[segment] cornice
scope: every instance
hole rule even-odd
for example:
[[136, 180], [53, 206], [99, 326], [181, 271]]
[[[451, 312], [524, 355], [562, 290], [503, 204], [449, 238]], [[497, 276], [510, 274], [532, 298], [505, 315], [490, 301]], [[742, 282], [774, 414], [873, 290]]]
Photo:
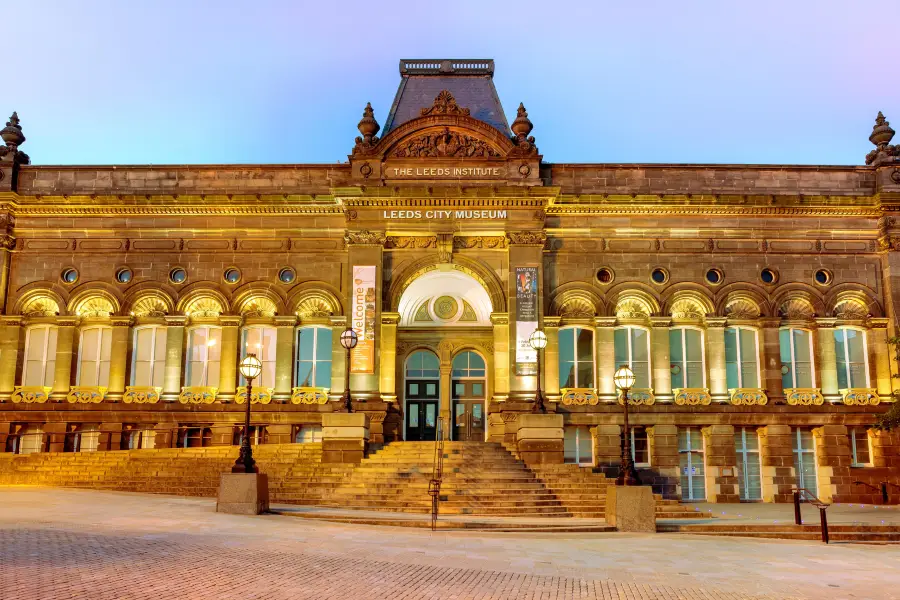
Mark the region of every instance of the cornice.
[[696, 215], [700, 216], [721, 215], [798, 216], [808, 216], [812, 217], [835, 216], [881, 217], [884, 211], [875, 205], [859, 206], [747, 206], [724, 204], [696, 204], [690, 205], [662, 202], [658, 204], [645, 204], [641, 203], [629, 204], [551, 204], [545, 209], [548, 216], [585, 215]]

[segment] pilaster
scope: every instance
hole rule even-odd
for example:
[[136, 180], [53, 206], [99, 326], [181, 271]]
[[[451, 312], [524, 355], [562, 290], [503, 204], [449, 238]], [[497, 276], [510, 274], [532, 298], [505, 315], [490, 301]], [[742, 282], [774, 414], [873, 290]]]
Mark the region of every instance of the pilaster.
[[14, 391], [18, 370], [20, 341], [22, 329], [22, 316], [2, 316], [0, 320], [0, 396], [6, 397]]
[[870, 343], [870, 362], [874, 362], [874, 386], [882, 399], [886, 399], [891, 396], [893, 389], [893, 381], [891, 367], [892, 354], [888, 341], [888, 318], [869, 318], [870, 328], [868, 332]]
[[835, 341], [834, 334], [836, 319], [830, 318], [816, 318], [818, 350], [816, 369], [821, 388], [821, 392], [827, 401], [837, 401], [840, 395], [838, 384]]
[[226, 402], [232, 400], [236, 392], [237, 374], [239, 329], [241, 322], [241, 316], [220, 316], [219, 321], [222, 326], [220, 364], [220, 376], [218, 384], [218, 400]]
[[617, 396], [614, 380], [614, 376], [616, 368], [615, 361], [614, 336], [615, 318], [609, 317], [598, 317], [594, 319], [596, 351], [596, 365], [598, 377], [598, 396], [601, 402], [616, 402]]
[[547, 337], [547, 345], [543, 352], [541, 367], [543, 383], [543, 388], [545, 395], [558, 398], [560, 391], [559, 362], [559, 335], [560, 317], [545, 317], [543, 330]]
[[706, 465], [705, 470], [705, 484], [707, 501], [715, 503], [739, 502], [738, 479], [736, 470], [737, 464], [734, 435], [734, 427], [730, 425], [711, 425], [701, 429], [704, 440]]
[[672, 402], [671, 369], [671, 359], [669, 334], [672, 321], [671, 317], [650, 317], [652, 329], [650, 333], [652, 373], [652, 384], [656, 400], [662, 402]]
[[[185, 326], [188, 317], [182, 316], [166, 316], [166, 352], [164, 370], [164, 382], [163, 395], [164, 399], [171, 401], [176, 399], [181, 392], [183, 368], [183, 358]], [[171, 447], [167, 445], [161, 445], [158, 440], [155, 447]]]
[[600, 424], [590, 429], [592, 435], [593, 445], [594, 466], [603, 470], [603, 472], [609, 476], [617, 474], [621, 461], [621, 426], [617, 424]]
[[[332, 372], [330, 394], [330, 400], [338, 400], [343, 393], [345, 388], [346, 365], [347, 359], [347, 350], [340, 344], [340, 336], [347, 328], [347, 318], [342, 316], [331, 317], [329, 321], [332, 332]], [[351, 384], [354, 382], [351, 377]]]
[[297, 323], [297, 317], [293, 315], [273, 317], [276, 330], [276, 354], [274, 400], [282, 402], [289, 400], [292, 392], [293, 375], [295, 327]]
[[397, 329], [401, 314], [394, 312], [382, 312], [381, 317], [381, 332], [379, 378], [379, 391], [383, 400], [391, 402], [396, 401], [397, 396], [396, 381], [396, 351]]
[[769, 401], [773, 403], [784, 403], [784, 394], [782, 382], [779, 330], [781, 318], [760, 318], [761, 333], [762, 367], [762, 383]]
[[[523, 372], [518, 372], [516, 367], [517, 329], [518, 324], [516, 320], [517, 308], [517, 292], [516, 267], [535, 267], [537, 275], [537, 294], [536, 305], [538, 328], [543, 327], [543, 304], [544, 292], [543, 269], [543, 247], [546, 241], [546, 234], [542, 232], [512, 232], [508, 234], [509, 244], [508, 248], [509, 266], [507, 281], [507, 293], [510, 324], [508, 332], [508, 345], [509, 349], [508, 364], [510, 375], [510, 392], [522, 398], [529, 396], [536, 391], [535, 365], [528, 365]], [[531, 332], [524, 332], [525, 337], [530, 336]]]
[[[727, 387], [727, 380], [725, 346], [725, 333], [726, 317], [707, 317], [706, 321], [708, 378], [709, 388], [711, 397], [714, 402], [728, 402], [729, 398]], [[737, 501], [736, 491], [734, 501]], [[733, 438], [731, 442], [733, 452]], [[730, 497], [728, 493], [724, 494]]]
[[77, 321], [76, 317], [58, 317], [57, 322], [57, 343], [54, 376], [54, 382], [51, 394], [56, 399], [64, 398], [68, 394], [72, 381], [72, 369], [75, 358], [74, 351], [74, 340]]
[[792, 490], [796, 483], [790, 425], [773, 425], [759, 428], [760, 448], [762, 497], [765, 502], [787, 503], [792, 501]]
[[[111, 317], [112, 330], [111, 335], [111, 345], [110, 368], [107, 393], [105, 399], [111, 401], [120, 401], [125, 390], [130, 351], [129, 346], [132, 318], [126, 317]], [[121, 423], [118, 431], [121, 433]]]
[[494, 356], [493, 364], [494, 370], [494, 385], [493, 389], [494, 399], [500, 401], [507, 399], [510, 389], [509, 384], [510, 364], [509, 319], [507, 313], [491, 313], [490, 318], [493, 328]]
[[662, 495], [667, 498], [680, 498], [681, 493], [679, 469], [679, 462], [677, 428], [674, 424], [658, 424], [647, 428], [650, 461], [651, 465], [649, 471], [643, 471], [641, 475], [642, 483], [652, 485], [654, 492]]

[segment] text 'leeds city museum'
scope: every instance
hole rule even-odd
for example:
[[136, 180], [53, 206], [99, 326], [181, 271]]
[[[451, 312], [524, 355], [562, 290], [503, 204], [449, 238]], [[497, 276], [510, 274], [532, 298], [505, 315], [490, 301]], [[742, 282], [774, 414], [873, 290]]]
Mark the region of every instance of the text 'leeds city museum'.
[[[2, 131], [0, 154], [0, 309], [0, 451], [23, 453], [230, 445], [237, 442], [247, 394], [237, 365], [246, 352], [256, 353], [264, 368], [252, 387], [254, 443], [319, 442], [324, 414], [344, 410], [346, 357], [339, 335], [350, 326], [359, 336], [349, 364], [353, 411], [367, 414], [369, 444], [435, 438], [441, 420], [445, 439], [516, 442], [523, 416], [543, 411], [562, 416], [563, 430], [548, 428], [519, 448], [527, 460], [617, 467], [623, 411], [612, 374], [625, 364], [637, 375], [629, 395], [632, 453], [641, 478], [672, 499], [785, 501], [796, 484], [828, 500], [851, 500], [858, 480], [900, 482], [898, 435], [870, 428], [890, 404], [898, 368], [891, 345], [900, 285], [900, 146], [889, 145], [893, 131], [880, 113], [870, 138], [876, 147], [860, 166], [554, 164], [543, 161], [524, 106], [509, 120], [498, 99], [491, 60], [405, 60], [400, 63], [401, 82], [389, 114], [380, 122], [367, 105], [347, 163], [315, 165], [107, 166], [33, 166], [20, 148], [26, 137], [15, 113]], [[536, 329], [547, 335], [542, 351], [529, 341]], [[539, 374], [544, 407], [535, 399]]]

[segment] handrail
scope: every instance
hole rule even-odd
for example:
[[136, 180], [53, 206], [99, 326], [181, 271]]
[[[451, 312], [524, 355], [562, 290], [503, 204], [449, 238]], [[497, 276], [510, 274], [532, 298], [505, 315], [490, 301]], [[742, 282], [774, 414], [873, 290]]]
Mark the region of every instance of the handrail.
[[880, 492], [882, 496], [882, 500], [884, 504], [889, 504], [889, 494], [888, 492], [889, 486], [893, 486], [900, 490], [900, 486], [890, 481], [880, 481], [880, 487], [863, 481], [854, 481], [853, 483], [857, 485], [862, 485], [872, 489], [877, 492]]
[[428, 492], [432, 499], [431, 524], [432, 531], [436, 530], [437, 519], [439, 511], [440, 491], [442, 482], [443, 468], [443, 450], [444, 446], [443, 433], [443, 417], [438, 417], [436, 427], [435, 453], [434, 457], [432, 478], [429, 482]]
[[807, 502], [817, 507], [820, 513], [820, 522], [822, 541], [827, 544], [829, 543], [829, 538], [826, 511], [830, 504], [824, 502], [817, 498], [812, 492], [805, 488], [793, 487], [793, 496], [795, 519], [795, 524], [799, 526], [803, 524], [800, 507], [800, 499], [803, 494], [807, 497]]

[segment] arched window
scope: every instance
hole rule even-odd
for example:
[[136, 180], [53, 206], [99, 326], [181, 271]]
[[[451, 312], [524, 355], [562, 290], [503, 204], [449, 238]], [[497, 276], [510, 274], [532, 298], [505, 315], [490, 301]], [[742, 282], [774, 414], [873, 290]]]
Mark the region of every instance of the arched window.
[[629, 326], [616, 329], [614, 333], [615, 368], [627, 365], [634, 371], [636, 377], [635, 388], [650, 388], [650, 364], [649, 331], [642, 328]]
[[743, 327], [728, 327], [725, 331], [725, 345], [726, 377], [728, 389], [745, 388], [760, 388], [759, 382], [758, 339], [756, 330]]
[[332, 332], [330, 328], [322, 326], [308, 326], [299, 329], [297, 335], [297, 352], [296, 385], [300, 387], [317, 387], [330, 389], [331, 383]]
[[780, 330], [780, 351], [782, 366], [782, 379], [784, 388], [815, 388], [815, 377], [814, 372], [811, 331], [806, 330], [789, 328]]
[[108, 326], [90, 326], [82, 329], [80, 335], [77, 385], [84, 386], [108, 386], [111, 354], [111, 340], [112, 328]]
[[595, 388], [593, 351], [594, 343], [592, 330], [579, 327], [571, 327], [559, 330], [559, 379], [562, 388]]
[[469, 351], [459, 353], [455, 356], [452, 362], [452, 378], [484, 378], [486, 373], [485, 360], [475, 352]]
[[673, 388], [705, 388], [704, 350], [702, 330], [691, 328], [674, 328], [669, 331], [671, 366], [671, 383]]
[[57, 339], [57, 327], [48, 325], [39, 325], [26, 329], [25, 356], [22, 380], [22, 386], [53, 386]]
[[152, 325], [135, 328], [134, 333], [134, 346], [132, 356], [131, 386], [148, 386], [163, 387], [166, 351], [167, 327], [160, 325]]
[[[262, 364], [262, 369], [259, 376], [254, 381], [254, 385], [271, 388], [275, 386], [275, 367], [277, 332], [274, 327], [266, 326], [248, 326], [243, 329], [240, 361], [250, 353], [255, 353]], [[240, 385], [246, 386], [246, 379], [240, 374]]]
[[425, 350], [421, 350], [414, 353], [407, 359], [406, 366], [406, 378], [436, 379], [440, 377], [439, 360], [437, 356], [433, 353]]
[[221, 328], [214, 326], [201, 326], [190, 329], [188, 338], [185, 381], [187, 386], [201, 386], [218, 387], [220, 370], [221, 346]]
[[840, 327], [834, 330], [836, 363], [839, 389], [860, 388], [869, 388], [869, 379], [868, 362], [866, 348], [866, 338], [865, 331], [846, 327]]

